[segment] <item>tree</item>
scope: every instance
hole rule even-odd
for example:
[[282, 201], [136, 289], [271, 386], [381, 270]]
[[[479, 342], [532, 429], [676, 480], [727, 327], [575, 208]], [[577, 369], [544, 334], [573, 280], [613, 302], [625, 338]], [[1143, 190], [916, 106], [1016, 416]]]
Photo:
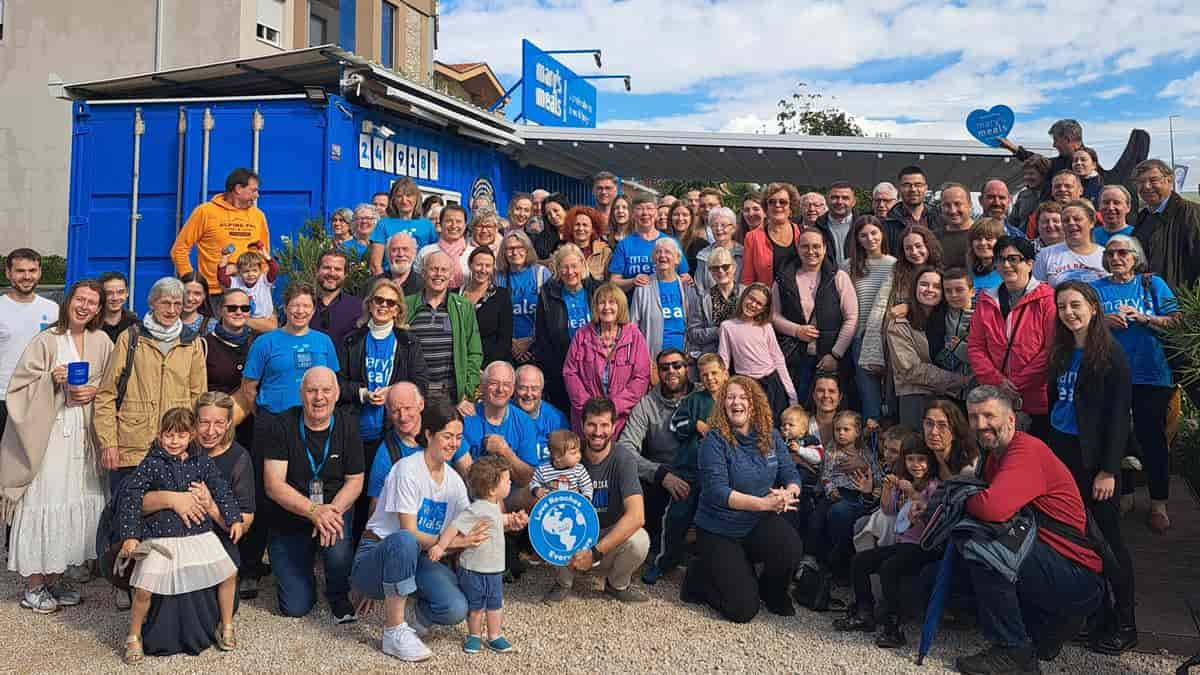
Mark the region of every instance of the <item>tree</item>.
[[799, 82], [797, 90], [789, 99], [781, 99], [778, 103], [777, 121], [779, 133], [821, 136], [864, 136], [862, 129], [857, 123], [854, 116], [833, 106], [822, 106], [823, 94], [807, 90], [807, 83]]

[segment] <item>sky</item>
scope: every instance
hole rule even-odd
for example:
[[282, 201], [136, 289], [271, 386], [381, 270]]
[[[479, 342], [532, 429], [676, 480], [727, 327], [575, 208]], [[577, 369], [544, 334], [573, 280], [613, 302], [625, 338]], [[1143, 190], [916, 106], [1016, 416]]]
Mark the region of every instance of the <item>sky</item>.
[[[449, 63], [487, 61], [507, 89], [520, 77], [522, 37], [545, 49], [601, 48], [604, 68], [597, 69], [590, 55], [558, 57], [579, 74], [630, 74], [633, 90], [627, 94], [619, 80], [597, 83], [600, 127], [777, 134], [777, 103], [805, 84], [830, 104], [855, 116], [867, 135], [888, 134], [895, 138], [970, 139], [964, 121], [970, 110], [1004, 104], [1015, 110], [1014, 142], [1049, 146], [1048, 128], [1057, 118], [1072, 117], [1083, 123], [1085, 144], [1096, 148], [1104, 167], [1117, 160], [1133, 127], [1151, 132], [1151, 156], [1170, 161], [1168, 118], [1173, 115], [1176, 163], [1193, 165], [1188, 185], [1200, 183], [1200, 7], [1193, 2], [1146, 0], [1119, 3], [1102, 1], [894, 0], [805, 2], [794, 0], [442, 0], [437, 60]], [[520, 103], [510, 104], [510, 117], [520, 111]]]

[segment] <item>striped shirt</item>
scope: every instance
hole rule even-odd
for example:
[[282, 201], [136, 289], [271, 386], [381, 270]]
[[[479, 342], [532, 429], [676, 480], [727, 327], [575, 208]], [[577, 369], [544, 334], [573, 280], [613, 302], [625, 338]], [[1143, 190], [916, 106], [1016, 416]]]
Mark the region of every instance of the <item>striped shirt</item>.
[[456, 384], [453, 357], [453, 338], [451, 322], [445, 303], [436, 309], [431, 306], [424, 300], [416, 309], [411, 320], [409, 329], [419, 343], [426, 362], [430, 385], [444, 385], [451, 400], [457, 400]]
[[590, 501], [593, 495], [594, 487], [588, 471], [581, 462], [569, 468], [561, 469], [557, 468], [550, 462], [543, 462], [535, 471], [531, 481], [531, 489], [539, 488], [551, 491], [555, 490], [566, 489], [582, 494]]
[[858, 320], [856, 328], [856, 336], [862, 336], [870, 326], [869, 319], [882, 285], [891, 277], [896, 259], [889, 254], [877, 259], [868, 259], [866, 275], [853, 281], [858, 301]]

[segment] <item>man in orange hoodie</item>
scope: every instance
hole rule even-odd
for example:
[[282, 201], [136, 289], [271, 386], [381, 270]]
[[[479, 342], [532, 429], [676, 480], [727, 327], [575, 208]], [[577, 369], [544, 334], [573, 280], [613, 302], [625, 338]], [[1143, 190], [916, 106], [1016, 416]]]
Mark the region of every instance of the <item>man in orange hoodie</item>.
[[235, 259], [248, 250], [251, 243], [260, 243], [266, 248], [271, 244], [266, 216], [254, 205], [259, 195], [259, 176], [247, 168], [236, 168], [228, 175], [225, 185], [225, 192], [196, 207], [180, 231], [171, 250], [171, 257], [178, 276], [194, 271], [189, 257], [193, 245], [197, 251], [197, 266], [201, 275], [207, 280], [210, 291], [210, 303], [218, 301], [223, 290], [217, 278], [217, 267], [224, 248], [231, 247], [230, 259]]

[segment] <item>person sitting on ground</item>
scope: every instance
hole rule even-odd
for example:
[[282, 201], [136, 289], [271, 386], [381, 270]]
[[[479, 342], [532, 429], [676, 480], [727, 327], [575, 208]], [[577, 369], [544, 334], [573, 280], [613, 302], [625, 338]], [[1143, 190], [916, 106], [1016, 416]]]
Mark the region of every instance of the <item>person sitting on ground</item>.
[[[232, 622], [237, 585], [237, 568], [213, 530], [213, 524], [228, 530], [235, 544], [241, 537], [243, 526], [238, 502], [213, 460], [191, 447], [196, 431], [196, 416], [189, 407], [168, 409], [160, 422], [158, 435], [145, 457], [121, 485], [121, 491], [116, 497], [115, 522], [122, 545], [117, 558], [120, 565], [135, 561], [130, 582], [133, 592], [129, 631], [125, 641], [125, 663], [132, 664], [142, 661], [145, 655], [168, 655], [183, 652], [196, 654], [215, 642], [221, 651], [235, 650], [237, 643]], [[198, 522], [188, 522], [170, 508], [143, 515], [143, 496], [152, 491], [188, 492], [194, 490], [202, 494], [216, 506], [207, 510]], [[187, 605], [176, 605], [176, 612], [157, 612], [150, 627], [144, 627], [154, 596], [189, 596]], [[218, 586], [219, 623], [215, 626], [204, 619], [212, 617], [212, 595], [205, 591]]]
[[[801, 538], [782, 515], [794, 507], [801, 492], [799, 477], [780, 436], [773, 430], [769, 404], [759, 385], [749, 378], [733, 375], [716, 397], [717, 403], [711, 418], [712, 428], [701, 444], [699, 459], [702, 482], [700, 501], [695, 520], [700, 558], [689, 565], [680, 592], [682, 602], [707, 604], [733, 623], [748, 623], [758, 612], [762, 601], [770, 612], [782, 616], [794, 615], [795, 610], [787, 591], [801, 557]], [[755, 572], [755, 564], [763, 564], [761, 576]]]
[[883, 479], [881, 508], [884, 513], [895, 518], [894, 525], [896, 540], [894, 544], [856, 553], [852, 561], [851, 574], [856, 599], [845, 617], [834, 621], [833, 626], [837, 631], [860, 631], [870, 633], [875, 631], [875, 609], [870, 576], [879, 573], [883, 597], [884, 629], [875, 639], [877, 646], [885, 648], [903, 647], [907, 642], [900, 625], [904, 609], [901, 605], [901, 591], [904, 578], [919, 573], [923, 566], [940, 559], [942, 555], [939, 550], [927, 551], [919, 544], [925, 523], [925, 509], [938, 483], [934, 470], [936, 463], [932, 453], [917, 436], [913, 435], [906, 439], [901, 448], [902, 461], [896, 466], [896, 471]]
[[815, 559], [821, 569], [836, 575], [848, 572], [847, 562], [850, 555], [854, 523], [860, 517], [867, 514], [877, 503], [875, 487], [879, 485], [882, 477], [875, 454], [867, 447], [862, 436], [863, 426], [861, 415], [853, 411], [841, 411], [835, 416], [833, 424], [833, 445], [824, 447], [825, 455], [821, 467], [820, 482], [822, 493], [816, 503], [808, 526], [804, 548], [806, 562]]
[[[990, 645], [977, 654], [957, 658], [956, 667], [965, 674], [1040, 673], [1038, 660], [1053, 661], [1064, 643], [1077, 634], [1084, 620], [1098, 608], [1105, 589], [1100, 574], [1104, 564], [1095, 551], [1043, 526], [1037, 528], [1036, 539], [1015, 580], [1007, 580], [1001, 573], [981, 562], [967, 560], [957, 571], [968, 579], [976, 601], [980, 631]], [[1007, 521], [1025, 507], [1033, 508], [1047, 521], [1054, 522], [1081, 540], [1086, 532], [1087, 514], [1076, 483], [1069, 470], [1042, 441], [1017, 429], [1012, 397], [1000, 388], [988, 385], [974, 388], [966, 399], [972, 432], [987, 455], [982, 477], [989, 486], [965, 501], [966, 512], [975, 519], [996, 523]]]
[[592, 502], [597, 511], [600, 529], [597, 543], [591, 548], [576, 552], [566, 567], [558, 568], [556, 583], [542, 598], [548, 603], [562, 602], [569, 595], [578, 574], [592, 574], [605, 578], [604, 594], [624, 603], [637, 603], [649, 600], [645, 594], [632, 586], [632, 576], [645, 560], [650, 543], [649, 537], [643, 527], [645, 520], [643, 498], [635, 460], [631, 454], [613, 446], [612, 441], [616, 410], [611, 400], [593, 397], [584, 404], [582, 412], [585, 445], [583, 463], [595, 487]]
[[582, 495], [590, 501], [594, 494], [594, 485], [585, 467], [581, 464], [582, 448], [580, 437], [568, 429], [561, 429], [551, 433], [549, 437], [549, 457], [538, 466], [531, 481], [531, 492], [535, 499], [540, 499], [551, 492], [558, 490], [568, 490]]
[[[508, 653], [513, 651], [513, 647], [503, 634], [503, 601], [502, 576], [505, 558], [504, 543], [505, 516], [502, 512], [502, 507], [511, 487], [511, 478], [506, 459], [491, 455], [472, 464], [469, 476], [471, 491], [477, 498], [443, 529], [436, 543], [428, 551], [428, 557], [435, 562], [440, 561], [459, 536], [475, 531], [477, 525], [486, 523], [487, 540], [480, 546], [464, 549], [458, 557], [458, 582], [467, 601], [468, 609], [467, 621], [468, 633], [463, 642], [463, 651], [468, 654], [478, 653], [484, 645], [493, 652]], [[519, 526], [527, 522], [527, 516], [522, 512], [510, 515]], [[487, 633], [483, 633], [485, 616]]]
[[701, 356], [697, 363], [701, 387], [684, 397], [672, 415], [668, 425], [678, 443], [678, 449], [668, 471], [686, 483], [687, 489], [682, 498], [672, 498], [664, 515], [659, 555], [642, 574], [643, 583], [650, 585], [686, 561], [686, 541], [688, 530], [692, 527], [699, 500], [699, 480], [698, 451], [700, 443], [709, 430], [708, 420], [713, 408], [714, 398], [728, 379], [729, 373], [719, 355], [709, 352]]

